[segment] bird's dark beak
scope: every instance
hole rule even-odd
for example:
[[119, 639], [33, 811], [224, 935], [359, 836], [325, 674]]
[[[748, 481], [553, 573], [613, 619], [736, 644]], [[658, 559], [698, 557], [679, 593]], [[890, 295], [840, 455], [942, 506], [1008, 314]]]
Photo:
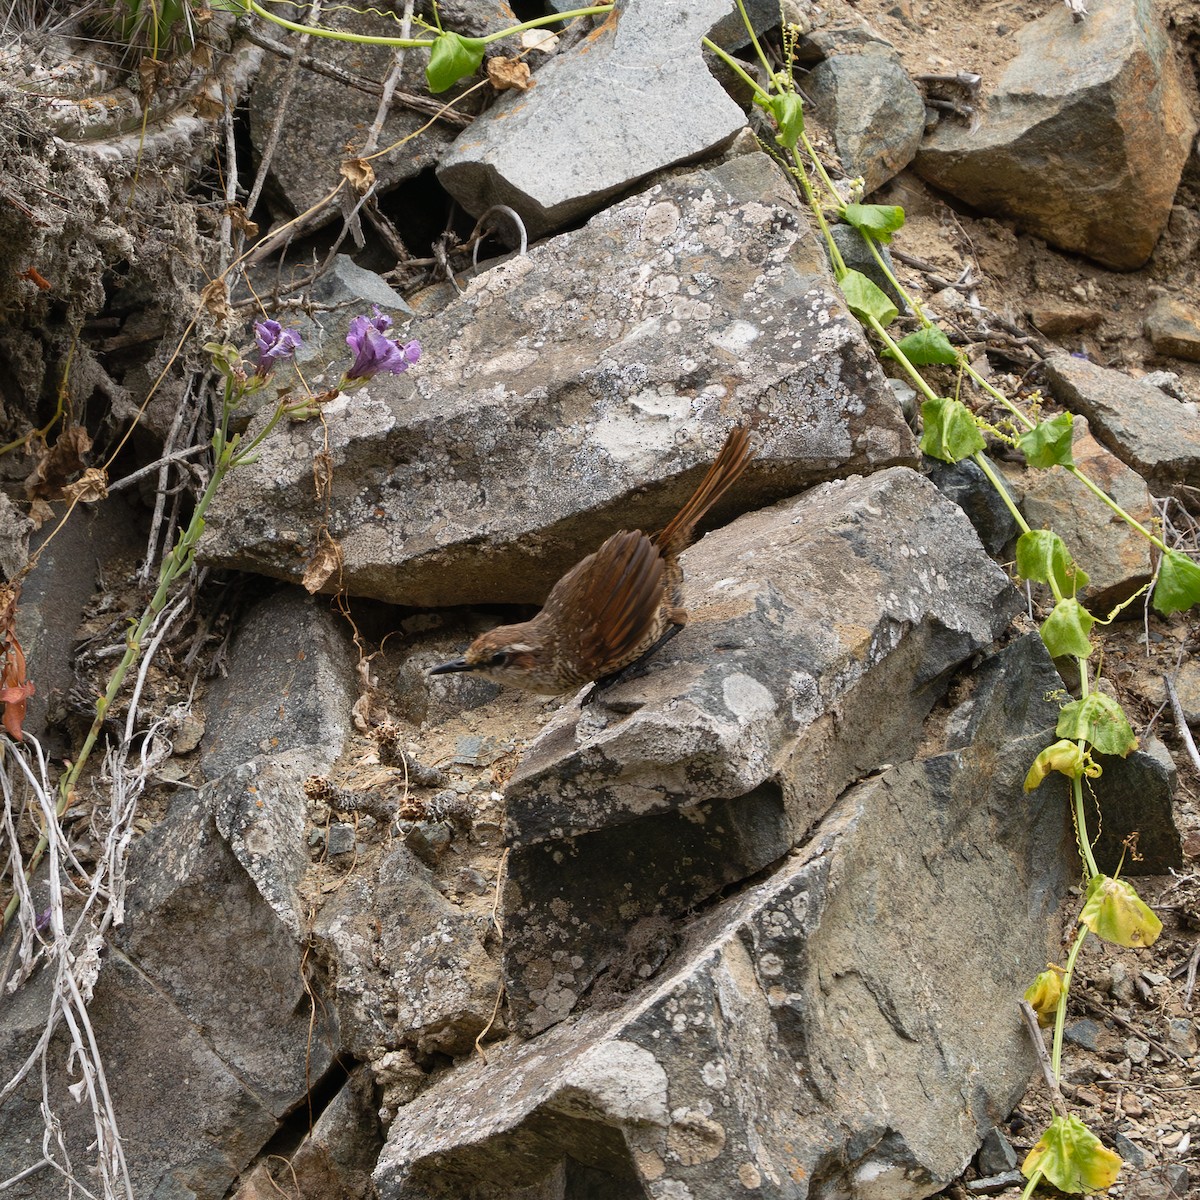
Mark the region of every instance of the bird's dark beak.
[[470, 671], [472, 668], [463, 657], [459, 657], [429, 669], [428, 674], [435, 675]]

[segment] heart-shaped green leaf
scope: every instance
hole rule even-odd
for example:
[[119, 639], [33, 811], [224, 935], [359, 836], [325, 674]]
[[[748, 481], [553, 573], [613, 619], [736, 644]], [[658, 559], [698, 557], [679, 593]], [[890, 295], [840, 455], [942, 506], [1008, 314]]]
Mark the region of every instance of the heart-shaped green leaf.
[[1152, 945], [1161, 933], [1162, 923], [1155, 913], [1141, 900], [1132, 886], [1124, 880], [1097, 874], [1090, 880], [1079, 921], [1099, 937], [1119, 945], [1136, 948]]
[[1040, 629], [1040, 635], [1050, 654], [1054, 657], [1068, 655], [1085, 659], [1092, 651], [1089, 634], [1096, 619], [1073, 597], [1066, 597], [1058, 602]]
[[[953, 365], [958, 363], [959, 355], [952, 345], [943, 331], [937, 326], [930, 326], [911, 333], [897, 343], [897, 350], [915, 366], [935, 364]], [[900, 356], [888, 349], [887, 354], [892, 357]]]
[[1018, 437], [1018, 444], [1029, 466], [1044, 469], [1054, 465], [1073, 466], [1072, 447], [1073, 429], [1073, 415], [1067, 411], [1041, 423]]
[[985, 448], [985, 442], [971, 413], [961, 401], [942, 397], [925, 401], [922, 406], [923, 430], [919, 445], [923, 453], [947, 462], [957, 462]]
[[1055, 1116], [1050, 1125], [1025, 1159], [1020, 1170], [1028, 1179], [1038, 1172], [1059, 1190], [1074, 1194], [1101, 1191], [1110, 1187], [1117, 1177], [1123, 1162], [1119, 1156], [1104, 1146], [1076, 1116]]
[[904, 210], [901, 206], [848, 204], [841, 211], [842, 218], [861, 232], [868, 234], [881, 242], [891, 241], [892, 234], [903, 226], [905, 219]]
[[886, 328], [896, 317], [899, 311], [882, 291], [862, 273], [848, 269], [839, 281], [839, 286], [851, 311], [862, 321], [873, 319]]
[[1027, 581], [1052, 584], [1060, 594], [1071, 596], [1088, 584], [1089, 577], [1074, 561], [1061, 537], [1051, 530], [1029, 530], [1018, 539], [1016, 550], [1016, 565], [1018, 574]]
[[441, 32], [432, 43], [429, 62], [426, 67], [426, 76], [430, 91], [436, 94], [448, 89], [461, 79], [470, 76], [478, 70], [483, 58], [486, 44], [480, 39], [468, 38], [452, 32]]
[[1099, 753], [1125, 757], [1138, 746], [1138, 741], [1118, 702], [1104, 693], [1092, 692], [1088, 696], [1064, 705], [1060, 711], [1055, 732], [1060, 738], [1083, 739]]
[[1185, 611], [1200, 601], [1200, 564], [1175, 550], [1167, 550], [1163, 555], [1159, 570], [1159, 576], [1154, 590], [1152, 602], [1155, 609], [1164, 615], [1179, 611]]

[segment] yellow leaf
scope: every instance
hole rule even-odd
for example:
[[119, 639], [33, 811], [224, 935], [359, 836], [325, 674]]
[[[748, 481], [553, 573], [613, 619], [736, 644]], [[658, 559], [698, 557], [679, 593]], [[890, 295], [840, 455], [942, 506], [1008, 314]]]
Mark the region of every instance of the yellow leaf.
[[1051, 1183], [1062, 1191], [1076, 1194], [1107, 1189], [1116, 1179], [1123, 1162], [1119, 1156], [1101, 1144], [1098, 1138], [1075, 1116], [1056, 1116], [1022, 1164], [1022, 1173], [1029, 1179], [1038, 1171]]
[[1128, 947], [1144, 947], [1152, 945], [1161, 933], [1162, 923], [1150, 908], [1140, 899], [1132, 886], [1123, 880], [1097, 874], [1089, 883], [1085, 903], [1078, 919], [1089, 930], [1105, 940]]
[[1037, 1014], [1039, 1026], [1046, 1027], [1053, 1025], [1062, 994], [1062, 978], [1060, 973], [1051, 967], [1039, 974], [1024, 994], [1024, 998]]
[[1079, 778], [1084, 772], [1085, 768], [1084, 754], [1075, 742], [1060, 740], [1039, 753], [1030, 768], [1024, 782], [1024, 791], [1029, 792], [1037, 788], [1051, 772], [1057, 771], [1071, 779]]

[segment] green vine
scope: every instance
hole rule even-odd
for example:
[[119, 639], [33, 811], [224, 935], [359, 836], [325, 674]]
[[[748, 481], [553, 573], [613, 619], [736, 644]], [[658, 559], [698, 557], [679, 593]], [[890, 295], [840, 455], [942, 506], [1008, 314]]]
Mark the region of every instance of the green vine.
[[[921, 451], [951, 464], [968, 458], [979, 467], [1020, 528], [1015, 565], [1020, 578], [1047, 585], [1055, 603], [1039, 632], [1051, 656], [1073, 659], [1080, 670], [1080, 698], [1062, 706], [1056, 728], [1059, 740], [1041, 752], [1029, 769], [1024, 788], [1031, 792], [1052, 774], [1066, 776], [1086, 890], [1077, 932], [1064, 969], [1049, 967], [1024, 994], [1043, 1024], [1054, 1023], [1050, 1068], [1059, 1079], [1068, 994], [1078, 956], [1089, 933], [1124, 947], [1149, 947], [1161, 933], [1161, 923], [1126, 880], [1101, 872], [1092, 853], [1082, 782], [1102, 771], [1097, 755], [1127, 756], [1138, 743], [1118, 702], [1092, 688], [1087, 661], [1093, 650], [1092, 628], [1101, 622], [1075, 598], [1089, 580], [1056, 532], [1030, 529], [985, 453], [987, 431], [1016, 446], [1034, 470], [1060, 466], [1152, 545], [1160, 558], [1151, 603], [1163, 615], [1188, 609], [1200, 601], [1200, 566], [1132, 517], [1072, 462], [1072, 414], [1037, 421], [978, 373], [897, 279], [881, 249], [905, 224], [902, 207], [848, 202], [839, 194], [804, 131], [803, 103], [788, 69], [775, 73], [753, 32], [742, 1], [737, 3], [767, 84], [762, 86], [736, 59], [707, 38], [703, 43], [752, 90], [755, 104], [769, 116], [776, 130], [775, 143], [825, 242], [834, 275], [847, 306], [923, 396]], [[1080, 1193], [1108, 1188], [1123, 1164], [1076, 1116], [1057, 1114], [1023, 1163], [1027, 1198], [1043, 1179], [1065, 1192]], [[865, 275], [848, 267], [833, 238], [829, 215], [859, 232], [886, 281], [917, 321], [919, 329], [897, 340], [888, 330], [900, 313], [888, 295]], [[984, 423], [957, 397], [940, 396], [920, 369], [934, 365], [951, 366], [1004, 408], [1013, 422], [1010, 435]], [[785, 58], [796, 33], [784, 26]]]

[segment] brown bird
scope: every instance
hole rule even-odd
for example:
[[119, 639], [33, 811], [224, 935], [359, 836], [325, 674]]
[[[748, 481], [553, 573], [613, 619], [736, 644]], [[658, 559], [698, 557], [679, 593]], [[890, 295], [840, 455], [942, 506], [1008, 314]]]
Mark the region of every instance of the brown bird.
[[695, 526], [740, 477], [753, 455], [747, 428], [735, 426], [697, 490], [666, 527], [652, 537], [640, 531], [615, 533], [594, 553], [582, 560], [555, 584], [541, 611], [528, 622], [499, 627], [477, 637], [461, 657], [430, 669], [430, 674], [472, 672], [508, 685], [544, 694], [556, 694], [611, 675], [639, 659], [688, 620], [682, 604], [682, 569], [678, 557], [692, 541]]

